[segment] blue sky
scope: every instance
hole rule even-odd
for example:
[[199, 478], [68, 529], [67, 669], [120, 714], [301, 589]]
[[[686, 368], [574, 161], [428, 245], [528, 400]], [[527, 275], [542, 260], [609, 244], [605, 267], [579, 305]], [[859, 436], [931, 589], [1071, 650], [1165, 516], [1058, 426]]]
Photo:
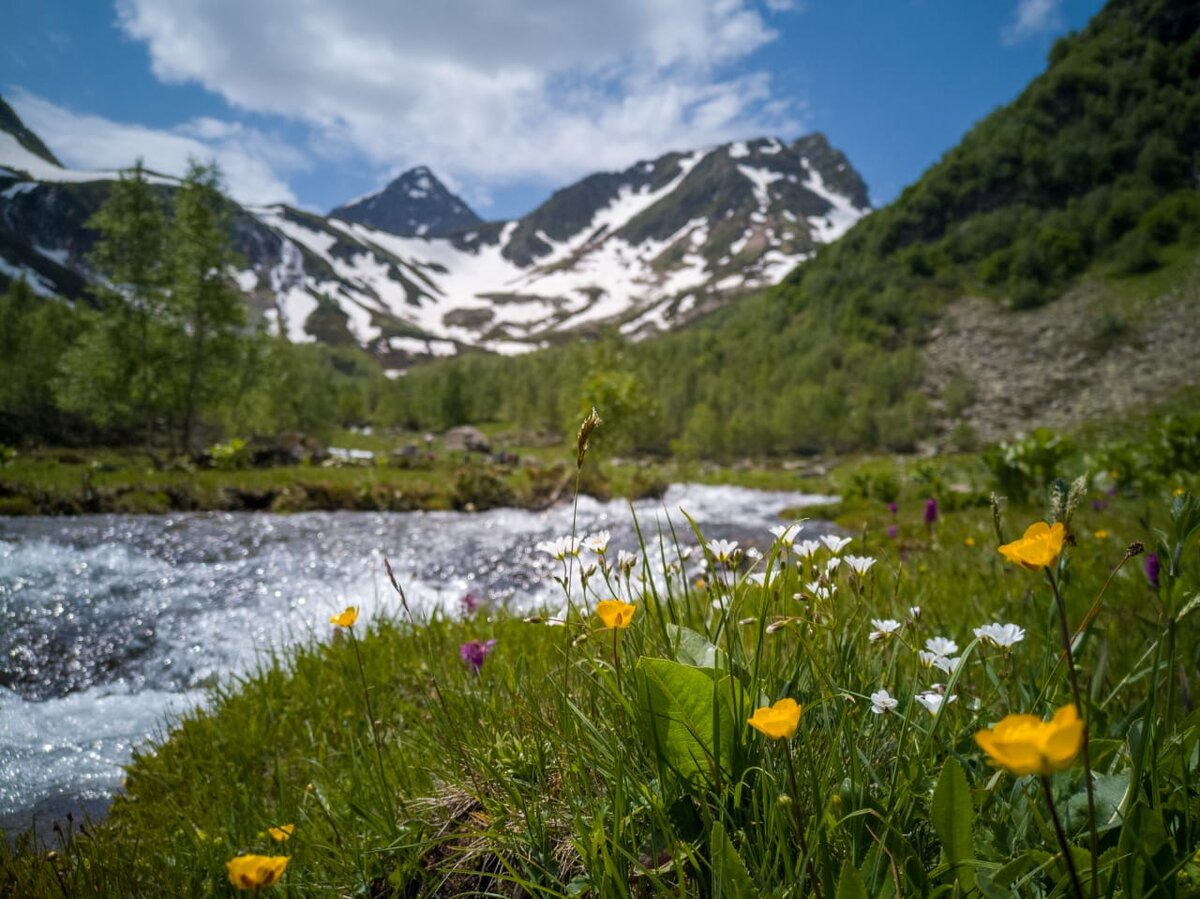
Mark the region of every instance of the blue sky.
[[214, 156], [223, 166], [231, 193], [246, 202], [286, 201], [321, 211], [380, 186], [402, 169], [426, 163], [488, 219], [523, 215], [558, 188], [592, 171], [618, 169], [663, 152], [767, 134], [788, 138], [823, 130], [864, 175], [876, 205], [888, 202], [992, 109], [1010, 100], [1043, 69], [1047, 51], [1057, 36], [1081, 28], [1102, 5], [1100, 0], [619, 0], [571, 4], [555, 0], [453, 0], [403, 4], [385, 0], [130, 0], [42, 0], [9, 11], [0, 59], [0, 91], [68, 166], [114, 168], [142, 155], [151, 167], [177, 174], [189, 155]]

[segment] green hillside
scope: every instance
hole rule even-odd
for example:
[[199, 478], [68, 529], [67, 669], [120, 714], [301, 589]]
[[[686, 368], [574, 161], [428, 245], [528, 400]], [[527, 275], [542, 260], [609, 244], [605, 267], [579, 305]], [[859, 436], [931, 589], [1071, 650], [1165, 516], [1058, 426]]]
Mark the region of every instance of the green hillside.
[[[1011, 315], [1052, 302], [1078, 282], [1121, 283], [1167, 268], [1151, 288], [1176, 287], [1192, 268], [1200, 229], [1200, 155], [1200, 6], [1183, 0], [1113, 0], [1084, 30], [1054, 44], [1046, 70], [1014, 102], [988, 116], [892, 205], [872, 215], [773, 289], [724, 310], [684, 332], [625, 349], [615, 338], [511, 360], [463, 358], [410, 373], [384, 401], [381, 418], [423, 428], [500, 418], [531, 427], [559, 430], [591, 401], [608, 411], [617, 444], [645, 450], [675, 449], [702, 455], [887, 447], [903, 449], [944, 430], [969, 397], [971, 386], [951, 380], [945, 396], [922, 391], [923, 344], [946, 307], [965, 296], [988, 297], [998, 315]], [[1181, 301], [1185, 313], [1195, 300], [1186, 290]]]

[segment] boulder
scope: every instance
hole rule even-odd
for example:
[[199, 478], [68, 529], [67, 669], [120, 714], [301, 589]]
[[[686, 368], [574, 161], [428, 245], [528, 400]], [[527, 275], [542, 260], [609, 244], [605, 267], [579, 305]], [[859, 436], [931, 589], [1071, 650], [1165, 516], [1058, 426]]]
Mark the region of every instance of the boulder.
[[475, 427], [465, 425], [452, 428], [444, 433], [442, 440], [443, 448], [447, 450], [462, 450], [485, 453], [489, 453], [491, 449], [490, 443], [485, 435]]

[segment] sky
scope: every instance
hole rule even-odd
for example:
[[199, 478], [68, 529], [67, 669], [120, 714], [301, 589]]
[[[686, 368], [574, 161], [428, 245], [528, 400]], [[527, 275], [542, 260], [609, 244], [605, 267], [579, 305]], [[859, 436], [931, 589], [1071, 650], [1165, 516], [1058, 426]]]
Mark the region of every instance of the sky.
[[1084, 26], [1102, 0], [417, 0], [41, 0], [10, 7], [0, 57], [0, 93], [69, 168], [117, 168], [142, 157], [151, 169], [179, 175], [191, 157], [219, 162], [230, 194], [245, 203], [285, 202], [321, 212], [382, 186], [405, 169], [425, 164], [488, 220], [526, 214], [557, 189], [595, 171], [621, 170], [641, 160], [738, 139], [823, 132], [865, 177], [873, 204], [885, 205], [960, 139], [973, 123], [1016, 96], [1041, 70], [1054, 39]]

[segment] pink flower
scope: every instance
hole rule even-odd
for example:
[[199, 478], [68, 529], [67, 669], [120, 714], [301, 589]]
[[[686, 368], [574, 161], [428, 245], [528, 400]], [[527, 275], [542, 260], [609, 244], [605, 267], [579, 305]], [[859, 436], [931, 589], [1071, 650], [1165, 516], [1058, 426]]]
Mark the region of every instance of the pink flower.
[[471, 615], [478, 609], [480, 602], [478, 598], [472, 593], [468, 591], [461, 599], [461, 603], [464, 615]]
[[467, 641], [460, 646], [460, 657], [472, 670], [474, 674], [478, 675], [486, 658], [493, 649], [497, 641], [493, 638], [485, 642], [479, 641]]

